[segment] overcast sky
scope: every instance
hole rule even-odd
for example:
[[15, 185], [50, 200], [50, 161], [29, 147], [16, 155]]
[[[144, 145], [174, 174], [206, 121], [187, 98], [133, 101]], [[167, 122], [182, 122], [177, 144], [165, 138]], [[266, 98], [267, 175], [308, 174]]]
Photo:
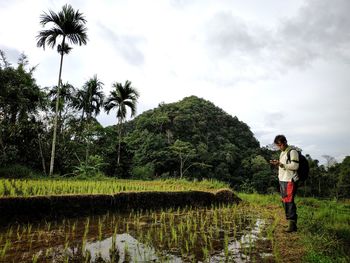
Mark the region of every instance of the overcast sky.
[[[210, 101], [233, 116], [248, 124], [262, 146], [272, 143], [276, 134], [285, 134], [289, 143], [300, 147], [314, 159], [324, 162], [322, 155], [329, 155], [341, 160], [350, 153], [350, 27], [350, 0], [148, 0], [77, 0], [68, 2], [57, 0], [0, 0], [0, 47], [7, 55], [9, 60], [15, 65], [19, 54], [25, 52], [31, 65], [38, 65], [34, 76], [41, 87], [57, 85], [59, 65], [59, 53], [49, 48], [45, 50], [36, 47], [36, 36], [42, 28], [39, 23], [39, 16], [50, 9], [58, 13], [67, 2], [84, 14], [87, 22], [89, 40], [86, 46], [74, 46], [72, 52], [64, 58], [62, 79], [79, 88], [95, 74], [104, 84], [105, 93], [110, 94], [112, 83], [130, 80], [140, 93], [138, 113], [157, 107], [160, 102], [168, 103], [175, 102], [192, 94]], [[97, 118], [105, 126], [116, 124], [116, 116], [103, 113]]]

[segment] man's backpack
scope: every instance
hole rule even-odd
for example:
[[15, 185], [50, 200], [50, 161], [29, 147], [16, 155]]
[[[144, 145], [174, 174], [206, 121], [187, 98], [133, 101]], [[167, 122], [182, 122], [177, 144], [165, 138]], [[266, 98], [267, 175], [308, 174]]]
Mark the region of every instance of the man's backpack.
[[[297, 173], [299, 178], [299, 182], [303, 182], [308, 178], [309, 174], [309, 165], [308, 161], [304, 155], [302, 155], [300, 151], [296, 151], [298, 152], [299, 165], [299, 169], [298, 167]], [[289, 150], [287, 154], [287, 160], [289, 163], [291, 162], [290, 157], [290, 151], [292, 150]]]

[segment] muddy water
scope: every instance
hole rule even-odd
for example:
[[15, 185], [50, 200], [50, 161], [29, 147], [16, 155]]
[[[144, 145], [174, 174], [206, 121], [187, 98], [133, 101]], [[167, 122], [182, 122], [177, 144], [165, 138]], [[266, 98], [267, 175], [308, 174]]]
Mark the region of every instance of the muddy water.
[[268, 223], [253, 211], [250, 207], [243, 205], [229, 205], [220, 207], [200, 208], [187, 208], [174, 210], [144, 211], [133, 211], [125, 214], [107, 213], [103, 215], [50, 221], [19, 223], [14, 223], [0, 229], [0, 262], [273, 262], [273, 257], [271, 253], [271, 242], [265, 238]]

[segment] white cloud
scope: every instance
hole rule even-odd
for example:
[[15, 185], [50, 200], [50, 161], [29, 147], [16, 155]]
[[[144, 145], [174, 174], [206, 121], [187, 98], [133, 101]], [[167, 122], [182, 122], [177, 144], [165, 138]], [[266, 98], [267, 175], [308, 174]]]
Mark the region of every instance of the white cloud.
[[[161, 0], [150, 1], [132, 0], [110, 1], [88, 1], [76, 0], [70, 2], [75, 9], [79, 9], [87, 19], [89, 41], [85, 47], [74, 46], [72, 52], [64, 58], [63, 79], [78, 87], [95, 74], [105, 84], [104, 89], [107, 96], [113, 82], [129, 80], [140, 91], [139, 112], [155, 107], [161, 102], [167, 103], [177, 101], [186, 96], [195, 95], [209, 100], [249, 125], [263, 146], [271, 142], [276, 134], [284, 133], [290, 142], [301, 147], [314, 158], [322, 159], [322, 155], [327, 154], [339, 158], [349, 155], [350, 143], [345, 139], [350, 132], [350, 108], [347, 102], [349, 95], [350, 35], [347, 30], [350, 25], [350, 18], [347, 14], [350, 4], [347, 0], [322, 1], [312, 0], [274, 0], [234, 1], [194, 0], [190, 1], [174, 0], [165, 1]], [[57, 12], [67, 2], [46, 0], [30, 1], [4, 1], [0, 2], [0, 23], [5, 26], [0, 27], [0, 45], [14, 64], [22, 51], [26, 53], [32, 65], [39, 64], [35, 76], [40, 86], [51, 86], [57, 83], [59, 60], [57, 51], [49, 49], [43, 50], [36, 47], [36, 36], [40, 30], [39, 17], [42, 12], [51, 9]], [[102, 113], [99, 118], [103, 125], [115, 124], [115, 116]]]

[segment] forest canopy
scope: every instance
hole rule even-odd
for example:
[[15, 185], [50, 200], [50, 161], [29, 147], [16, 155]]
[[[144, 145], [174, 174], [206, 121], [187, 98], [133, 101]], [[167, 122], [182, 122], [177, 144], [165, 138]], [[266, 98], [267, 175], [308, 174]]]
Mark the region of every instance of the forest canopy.
[[[161, 102], [157, 108], [146, 111], [125, 123], [126, 116], [136, 114], [137, 99], [139, 95], [130, 80], [123, 83], [116, 82], [112, 85], [115, 90], [108, 95], [103, 93], [103, 82], [95, 75], [80, 87], [75, 87], [68, 82], [62, 84], [59, 97], [57, 139], [54, 173], [59, 176], [69, 177], [78, 176], [88, 178], [95, 175], [123, 178], [148, 179], [173, 177], [200, 180], [206, 178], [228, 182], [232, 187], [243, 191], [274, 192], [277, 188], [277, 172], [269, 165], [268, 160], [278, 157], [278, 153], [268, 147], [261, 147], [248, 125], [235, 116], [231, 116], [210, 101], [194, 96], [187, 97], [177, 102], [166, 104]], [[37, 85], [33, 75], [35, 68], [30, 68], [25, 54], [20, 57], [16, 66], [11, 65], [7, 60], [5, 52], [1, 52], [0, 71], [0, 177], [10, 177], [47, 176], [49, 167], [54, 115], [56, 102], [57, 86], [41, 88]], [[326, 165], [321, 165], [306, 154], [310, 165], [310, 177], [304, 187], [304, 194], [341, 197], [350, 195], [349, 173], [350, 169], [349, 156], [339, 164], [332, 157], [328, 156]], [[115, 114], [116, 125], [104, 127], [98, 122], [97, 117], [102, 110]], [[113, 109], [119, 109], [116, 114]]]

